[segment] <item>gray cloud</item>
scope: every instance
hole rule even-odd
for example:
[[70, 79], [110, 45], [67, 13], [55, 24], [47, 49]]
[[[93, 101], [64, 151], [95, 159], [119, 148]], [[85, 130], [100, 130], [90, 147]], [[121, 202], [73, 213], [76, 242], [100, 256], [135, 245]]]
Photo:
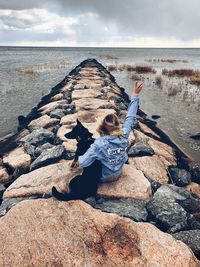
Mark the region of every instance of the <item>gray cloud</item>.
[[[188, 1], [180, 0], [123, 0], [100, 0], [42, 0], [44, 1], [34, 0], [25, 1], [19, 0], [1, 0], [0, 5], [0, 9], [8, 9], [19, 10], [37, 8], [44, 8], [50, 12], [54, 12], [63, 17], [79, 17], [79, 21], [73, 25], [71, 25], [72, 30], [76, 30], [76, 34], [75, 38], [77, 42], [106, 42], [110, 37], [120, 36], [126, 38], [153, 37], [156, 38], [174, 38], [183, 41], [187, 41], [200, 38], [200, 18], [199, 14], [200, 4], [200, 0], [192, 0]], [[3, 20], [6, 25], [22, 28], [29, 27], [30, 22], [22, 19], [21, 21], [10, 17], [6, 18], [4, 16]], [[105, 32], [105, 28], [111, 29]]]

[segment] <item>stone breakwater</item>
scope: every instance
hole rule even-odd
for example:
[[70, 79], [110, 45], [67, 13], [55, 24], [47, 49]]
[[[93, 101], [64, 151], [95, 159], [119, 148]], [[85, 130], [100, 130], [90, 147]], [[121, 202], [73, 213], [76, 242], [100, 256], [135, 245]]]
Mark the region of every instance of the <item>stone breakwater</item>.
[[70, 165], [76, 149], [76, 142], [65, 138], [65, 134], [71, 130], [77, 118], [97, 137], [96, 127], [107, 113], [117, 113], [122, 123], [129, 102], [129, 98], [123, 89], [116, 84], [115, 79], [100, 63], [93, 59], [89, 59], [84, 61], [69, 73], [61, 83], [54, 87], [26, 117], [20, 115], [18, 131], [12, 135], [6, 136], [0, 140], [0, 196], [1, 200], [0, 213], [0, 233], [1, 237], [0, 248], [0, 266], [79, 266], [106, 266], [142, 266], [171, 266], [198, 267], [200, 263], [197, 258], [200, 258], [200, 180], [199, 171], [191, 160], [157, 127], [155, 122], [151, 120], [139, 109], [137, 118], [138, 122], [137, 128], [130, 134], [129, 161], [124, 167], [122, 176], [118, 181], [100, 185], [97, 194], [97, 198], [89, 198], [84, 201], [78, 201], [60, 202], [51, 197], [51, 187], [54, 185], [62, 191], [68, 190], [68, 183], [76, 175], [80, 173], [80, 169], [71, 169]]

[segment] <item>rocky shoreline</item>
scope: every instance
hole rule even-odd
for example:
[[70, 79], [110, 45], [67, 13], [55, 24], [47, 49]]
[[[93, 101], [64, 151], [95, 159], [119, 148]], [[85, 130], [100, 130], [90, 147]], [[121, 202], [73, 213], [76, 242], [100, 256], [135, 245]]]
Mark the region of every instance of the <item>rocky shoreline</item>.
[[73, 126], [77, 118], [97, 137], [96, 129], [99, 122], [106, 114], [113, 112], [117, 114], [122, 122], [130, 99], [123, 88], [117, 85], [113, 76], [98, 62], [94, 59], [88, 59], [81, 63], [67, 75], [63, 81], [53, 88], [27, 116], [19, 116], [19, 126], [17, 132], [0, 139], [0, 195], [1, 199], [0, 214], [1, 251], [0, 260], [0, 266], [160, 266], [200, 266], [200, 198], [200, 173], [194, 162], [177, 147], [167, 135], [156, 126], [156, 122], [150, 119], [139, 109], [138, 114], [138, 126], [130, 136], [129, 163], [125, 165], [122, 178], [115, 182], [99, 185], [97, 197], [81, 201], [59, 202], [51, 197], [51, 188], [54, 184], [62, 191], [66, 190], [66, 186], [69, 182], [80, 170], [71, 170], [70, 166], [77, 144], [72, 140], [67, 140], [64, 136]]

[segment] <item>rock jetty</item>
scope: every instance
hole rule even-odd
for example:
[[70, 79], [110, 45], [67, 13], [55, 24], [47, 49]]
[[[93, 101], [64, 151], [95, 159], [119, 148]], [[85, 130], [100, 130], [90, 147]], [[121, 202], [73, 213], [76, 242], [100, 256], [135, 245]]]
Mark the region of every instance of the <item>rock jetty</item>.
[[0, 234], [1, 238], [0, 247], [0, 266], [4, 267], [11, 266], [33, 266], [66, 267], [73, 266], [110, 267], [114, 266], [137, 267], [149, 266], [154, 267], [200, 267], [200, 172], [194, 162], [162, 131], [158, 128], [155, 121], [150, 119], [142, 110], [138, 109], [136, 129], [130, 134], [129, 161], [124, 167], [122, 177], [116, 182], [100, 184], [96, 197], [87, 198], [83, 201], [60, 202], [51, 196], [51, 189], [54, 185], [61, 191], [67, 191], [70, 180], [82, 170], [70, 168], [76, 148], [76, 142], [65, 138], [65, 134], [70, 131], [75, 124], [77, 118], [87, 127], [94, 137], [98, 137], [96, 130], [99, 123], [108, 113], [115, 113], [123, 121], [130, 100], [124, 89], [117, 85], [114, 77], [98, 62], [94, 59], [87, 59], [77, 66], [35, 106], [26, 117], [22, 115], [18, 117], [19, 123], [17, 131], [0, 139]]

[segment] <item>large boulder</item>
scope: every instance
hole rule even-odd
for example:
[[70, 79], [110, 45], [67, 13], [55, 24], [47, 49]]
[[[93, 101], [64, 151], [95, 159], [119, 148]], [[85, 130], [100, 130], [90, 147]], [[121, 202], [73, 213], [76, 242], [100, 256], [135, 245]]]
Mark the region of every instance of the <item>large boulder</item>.
[[133, 166], [129, 164], [125, 164], [123, 168], [122, 174], [118, 180], [110, 183], [103, 183], [99, 186], [98, 193], [99, 196], [113, 198], [128, 198], [142, 200], [148, 201], [150, 198], [152, 193], [151, 190], [151, 186], [150, 182], [146, 179], [142, 172], [138, 170]]
[[67, 100], [58, 100], [60, 101], [51, 102], [45, 105], [40, 108], [39, 107], [39, 112], [40, 110], [41, 114], [45, 115], [43, 114], [47, 114], [56, 109], [65, 107], [67, 104], [68, 106], [68, 104]]
[[129, 163], [134, 165], [138, 170], [141, 170], [148, 179], [151, 179], [158, 182], [162, 184], [167, 184], [169, 179], [168, 175], [167, 174], [167, 170], [165, 165], [158, 155], [154, 155], [152, 156], [134, 157], [130, 157], [129, 159]]
[[71, 161], [65, 160], [61, 160], [60, 162], [43, 167], [22, 175], [8, 187], [4, 194], [4, 199], [7, 198], [25, 197], [33, 195], [40, 195], [47, 194], [47, 195], [51, 194], [51, 190], [52, 186], [56, 186], [60, 191], [64, 191], [68, 190], [68, 184], [71, 179], [82, 172], [80, 169], [71, 169]]
[[82, 122], [89, 123], [93, 123], [98, 121], [98, 122], [102, 120], [105, 116], [111, 113], [115, 113], [116, 115], [116, 111], [113, 109], [97, 109], [93, 110], [83, 111], [76, 112], [76, 113], [64, 116], [61, 120], [61, 124], [67, 125], [74, 124], [75, 124], [77, 119], [78, 119]]
[[21, 267], [22, 266], [47, 266], [51, 267], [60, 266], [66, 267], [71, 266], [89, 266], [93, 267], [122, 266], [128, 267], [133, 266], [142, 267], [146, 266], [163, 267], [179, 266], [190, 267], [198, 267], [199, 263], [190, 249], [183, 243], [175, 239], [169, 235], [161, 232], [155, 227], [147, 223], [136, 223], [128, 219], [120, 217], [117, 215], [104, 213], [93, 209], [88, 205], [81, 201], [60, 202], [53, 199], [46, 200], [26, 200], [21, 202], [11, 209], [0, 221], [0, 234], [1, 238], [0, 247], [0, 266], [4, 267], [9, 266]]
[[7, 166], [13, 170], [17, 168], [20, 169], [26, 169], [30, 166], [31, 162], [31, 158], [29, 154], [28, 154], [24, 151], [23, 147], [17, 147], [17, 148], [13, 150], [3, 157], [3, 162], [5, 166]]
[[58, 125], [60, 120], [55, 118], [51, 118], [51, 117], [45, 114], [45, 115], [42, 116], [38, 118], [31, 121], [28, 125], [29, 129], [33, 129], [35, 127], [41, 127], [46, 128], [57, 125], [57, 123]]

